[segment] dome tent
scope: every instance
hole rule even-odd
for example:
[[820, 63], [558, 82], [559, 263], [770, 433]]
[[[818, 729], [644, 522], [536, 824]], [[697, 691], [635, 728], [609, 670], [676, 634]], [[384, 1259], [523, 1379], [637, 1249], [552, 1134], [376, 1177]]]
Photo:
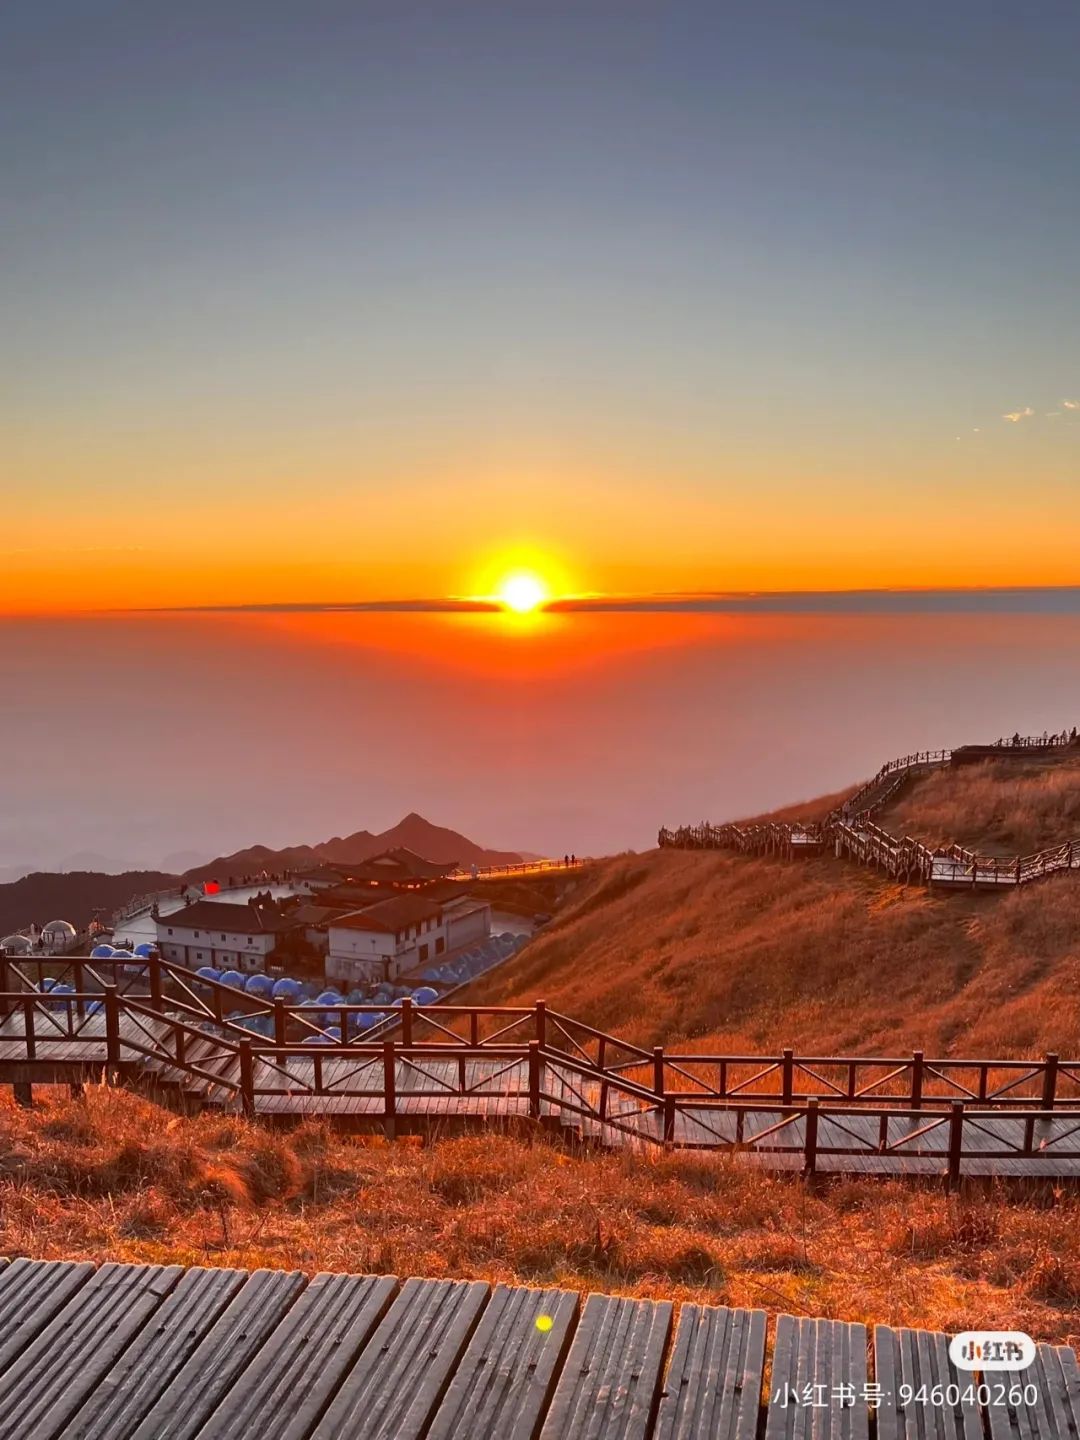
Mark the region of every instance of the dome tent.
[[77, 935], [76, 927], [66, 920], [52, 920], [43, 929], [41, 938], [46, 949], [53, 950], [60, 950], [65, 949], [73, 943]]

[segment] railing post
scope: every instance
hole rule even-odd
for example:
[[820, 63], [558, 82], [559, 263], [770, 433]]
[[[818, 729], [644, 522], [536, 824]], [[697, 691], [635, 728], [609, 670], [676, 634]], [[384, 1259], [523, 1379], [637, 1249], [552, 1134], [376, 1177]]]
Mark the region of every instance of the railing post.
[[793, 1049], [785, 1048], [782, 1054], [782, 1103], [789, 1106], [792, 1102], [793, 1088]]
[[243, 1114], [248, 1117], [254, 1116], [255, 1110], [254, 1087], [254, 1072], [252, 1046], [250, 1039], [241, 1039], [238, 1044], [239, 1054], [241, 1103]]
[[[10, 983], [9, 966], [6, 957], [0, 955], [0, 997], [5, 997], [8, 991]], [[4, 998], [0, 998], [0, 1016], [5, 1016], [10, 1013], [11, 1002]]]
[[1042, 1100], [1042, 1109], [1047, 1110], [1052, 1110], [1055, 1104], [1057, 1076], [1059, 1061], [1059, 1054], [1051, 1052], [1046, 1054], [1044, 1062], [1044, 1078]]
[[407, 1048], [413, 1044], [413, 1000], [407, 996], [402, 999], [400, 1008], [401, 1012], [401, 1020], [402, 1042]]
[[152, 1007], [160, 1011], [163, 1007], [160, 957], [154, 952], [148, 959], [150, 995]]
[[964, 1101], [952, 1101], [949, 1132], [948, 1167], [948, 1189], [953, 1190], [960, 1181], [964, 1115]]
[[664, 1049], [661, 1045], [653, 1048], [653, 1090], [656, 1095], [663, 1096], [665, 1087], [664, 1082]]
[[104, 983], [104, 996], [106, 1043], [106, 1056], [107, 1068], [110, 1073], [108, 1079], [112, 1083], [111, 1072], [119, 1066], [121, 1057], [120, 1040], [120, 1025], [119, 1002], [116, 981]]
[[916, 1110], [921, 1109], [922, 1103], [924, 1070], [924, 1051], [914, 1051], [912, 1061], [911, 1107]]
[[673, 1145], [675, 1137], [675, 1096], [673, 1092], [664, 1097], [663, 1114], [663, 1137], [665, 1146]]
[[532, 1119], [539, 1120], [541, 1115], [541, 1070], [540, 1047], [538, 1040], [529, 1041], [528, 1056], [529, 1114]]
[[811, 1175], [815, 1174], [818, 1139], [819, 1103], [818, 1097], [810, 1097], [808, 1101], [805, 1122], [805, 1145], [804, 1174]]
[[388, 1138], [394, 1138], [396, 1122], [396, 1070], [395, 1047], [393, 1040], [385, 1040], [383, 1044], [384, 1122]]
[[26, 1052], [26, 1058], [28, 1062], [36, 1059], [35, 1024], [34, 1020], [35, 1008], [35, 1000], [28, 995], [22, 1000], [24, 1037]]
[[[275, 1043], [282, 1048], [287, 1045], [287, 1014], [284, 999], [280, 996], [274, 998], [274, 1025]], [[282, 1063], [282, 1057], [278, 1056], [278, 1062]]]
[[534, 1010], [535, 1039], [540, 1046], [546, 1048], [547, 1040], [546, 1036], [547, 1020], [547, 1013], [546, 1000], [536, 1000]]

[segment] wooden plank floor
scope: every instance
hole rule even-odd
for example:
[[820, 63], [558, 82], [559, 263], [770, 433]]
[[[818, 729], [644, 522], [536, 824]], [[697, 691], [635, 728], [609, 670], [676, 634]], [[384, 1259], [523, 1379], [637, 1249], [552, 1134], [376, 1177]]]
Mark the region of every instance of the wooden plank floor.
[[865, 1326], [824, 1319], [798, 1318], [781, 1314], [777, 1323], [765, 1440], [810, 1440], [810, 1436], [831, 1440], [869, 1440], [867, 1338]]
[[[945, 1335], [878, 1326], [869, 1356], [865, 1326], [824, 1319], [777, 1317], [771, 1368], [765, 1362], [768, 1320], [764, 1312], [684, 1305], [673, 1336], [671, 1303], [593, 1295], [583, 1304], [575, 1292], [460, 1281], [236, 1270], [16, 1260], [0, 1267], [0, 1440], [409, 1440], [473, 1440], [785, 1440], [868, 1440], [872, 1417], [879, 1440], [1075, 1440], [1080, 1431], [1080, 1370], [1073, 1350], [1042, 1344], [1028, 1371], [969, 1377], [950, 1366]], [[915, 1398], [901, 1391], [969, 1383], [1004, 1387], [1004, 1397]]]
[[758, 1428], [765, 1359], [766, 1313], [686, 1304], [681, 1309], [674, 1347], [660, 1403], [655, 1434], [658, 1440], [689, 1440], [706, 1435], [732, 1440], [755, 1440]]

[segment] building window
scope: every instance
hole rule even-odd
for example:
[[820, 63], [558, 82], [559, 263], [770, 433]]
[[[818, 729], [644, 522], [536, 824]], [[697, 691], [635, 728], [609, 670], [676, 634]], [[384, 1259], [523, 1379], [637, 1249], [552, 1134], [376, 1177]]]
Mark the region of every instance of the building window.
[[419, 962], [426, 962], [429, 956], [429, 947], [426, 943], [419, 946]]
[[200, 938], [200, 931], [196, 930], [192, 933], [194, 933], [194, 938]]
[[174, 934], [173, 930], [170, 926], [167, 931], [168, 935], [171, 936]]
[[440, 936], [436, 938], [435, 945], [435, 952], [437, 955], [444, 952], [446, 943], [443, 937]]
[[196, 952], [196, 959], [200, 961], [203, 959], [202, 952]]
[[226, 940], [226, 935], [225, 933], [221, 933], [220, 937], [223, 942]]

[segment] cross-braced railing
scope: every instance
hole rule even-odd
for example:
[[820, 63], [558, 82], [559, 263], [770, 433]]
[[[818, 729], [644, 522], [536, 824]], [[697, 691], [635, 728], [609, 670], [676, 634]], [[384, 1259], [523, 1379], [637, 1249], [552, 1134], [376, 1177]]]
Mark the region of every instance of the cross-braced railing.
[[[789, 1048], [773, 1055], [718, 1055], [638, 1046], [538, 1003], [530, 1007], [414, 1005], [408, 998], [379, 1034], [355, 1029], [359, 1019], [379, 1010], [375, 1005], [307, 1007], [247, 995], [153, 956], [143, 962], [77, 959], [0, 963], [0, 1078], [57, 1083], [99, 1074], [198, 1094], [203, 1102], [258, 1114], [346, 1114], [396, 1125], [455, 1115], [489, 1120], [516, 1117], [559, 1124], [603, 1144], [671, 1145], [767, 1152], [774, 1162], [811, 1171], [868, 1155], [956, 1178], [964, 1166], [1020, 1159], [1032, 1173], [1067, 1171], [1080, 1154], [1080, 1063], [1051, 1054], [1036, 1058], [799, 1055]], [[269, 1036], [246, 1029], [253, 1017], [272, 1019]]]

